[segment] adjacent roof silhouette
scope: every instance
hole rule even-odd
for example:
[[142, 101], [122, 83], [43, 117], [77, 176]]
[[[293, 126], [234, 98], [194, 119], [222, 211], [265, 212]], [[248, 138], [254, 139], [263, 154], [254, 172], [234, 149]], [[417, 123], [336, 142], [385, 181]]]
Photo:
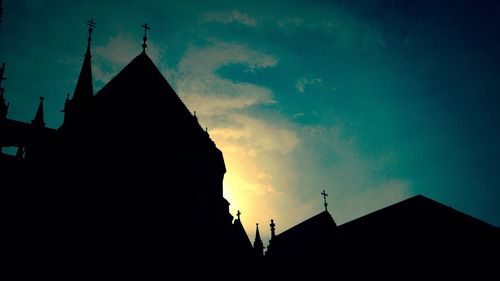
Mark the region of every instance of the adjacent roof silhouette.
[[277, 235], [270, 241], [266, 255], [271, 256], [286, 257], [288, 258], [294, 256], [308, 256], [313, 254], [320, 253], [320, 249], [331, 243], [337, 226], [334, 220], [328, 211], [324, 211], [308, 219]]
[[[498, 264], [500, 260], [500, 233], [499, 228], [489, 224], [421, 195], [420, 194], [336, 227], [329, 213], [325, 211], [295, 226], [271, 239], [267, 254], [270, 259], [270, 274], [275, 277], [282, 276], [291, 277], [300, 274], [307, 274], [312, 278], [337, 278], [341, 280], [402, 280], [442, 279], [447, 280], [464, 278], [471, 280], [497, 280], [500, 276]], [[315, 268], [332, 268], [331, 273], [310, 271]], [[290, 267], [294, 268], [293, 273], [283, 273]]]
[[397, 279], [401, 276], [411, 274], [411, 279], [431, 278], [436, 279], [448, 279], [465, 278], [471, 280], [492, 280], [499, 277], [498, 261], [500, 261], [500, 233], [498, 228], [426, 197], [418, 195], [339, 226], [337, 236], [337, 251], [342, 254], [343, 259], [339, 262], [345, 270], [344, 275], [354, 276], [358, 278], [367, 277], [367, 273], [357, 271], [353, 263], [363, 264], [366, 269], [374, 276], [382, 277], [386, 279]]

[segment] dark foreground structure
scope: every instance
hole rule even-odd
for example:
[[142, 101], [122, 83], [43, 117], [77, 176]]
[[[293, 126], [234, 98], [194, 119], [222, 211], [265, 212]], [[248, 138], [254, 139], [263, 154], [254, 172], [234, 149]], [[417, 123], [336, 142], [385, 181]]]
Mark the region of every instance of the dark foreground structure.
[[[3, 89], [0, 84], [0, 147], [17, 147], [17, 155], [0, 154], [0, 196], [4, 212], [2, 252], [5, 270], [1, 279], [100, 280], [191, 280], [195, 277], [218, 280], [259, 278], [277, 280], [303, 276], [307, 279], [338, 280], [450, 280], [464, 277], [471, 280], [500, 280], [500, 240], [499, 229], [425, 197], [416, 196], [345, 224], [338, 227], [327, 210], [280, 234], [275, 234], [273, 221], [271, 227], [272, 237], [266, 252], [258, 232], [253, 248], [238, 216], [235, 220], [229, 212], [229, 202], [223, 198], [222, 183], [226, 170], [222, 153], [199, 124], [196, 116], [189, 111], [146, 53], [146, 33], [142, 52], [94, 96], [92, 81], [90, 36], [94, 27], [93, 22], [89, 22], [89, 39], [83, 65], [72, 97], [67, 98], [64, 107], [64, 123], [57, 129], [46, 128], [44, 122], [43, 97], [31, 124], [7, 118], [8, 108]], [[5, 69], [4, 64], [1, 69], [2, 79]]]
[[[64, 123], [57, 129], [45, 128], [42, 98], [31, 125], [6, 118], [8, 108], [2, 95], [2, 117], [0, 124], [0, 146], [17, 147], [18, 153], [14, 156], [2, 154], [0, 164], [3, 205], [8, 212], [8, 222], [5, 226], [8, 267], [16, 273], [30, 278], [43, 276], [75, 280], [115, 279], [126, 280], [140, 280], [182, 275], [187, 279], [202, 272], [208, 276], [220, 274], [226, 270], [250, 262], [253, 250], [239, 219], [234, 220], [229, 211], [229, 202], [223, 198], [222, 182], [226, 170], [222, 153], [198, 123], [196, 116], [190, 113], [146, 53], [146, 36], [143, 45], [143, 51], [94, 96], [91, 67], [90, 35], [94, 25], [90, 22], [87, 50], [73, 96], [67, 99], [64, 106]], [[195, 270], [185, 270], [191, 264]]]
[[418, 195], [339, 226], [337, 226], [329, 212], [325, 211], [272, 238], [265, 257], [272, 268], [272, 275], [278, 277], [279, 268], [289, 276], [304, 275], [330, 280], [500, 280], [500, 233], [498, 228], [423, 196]]

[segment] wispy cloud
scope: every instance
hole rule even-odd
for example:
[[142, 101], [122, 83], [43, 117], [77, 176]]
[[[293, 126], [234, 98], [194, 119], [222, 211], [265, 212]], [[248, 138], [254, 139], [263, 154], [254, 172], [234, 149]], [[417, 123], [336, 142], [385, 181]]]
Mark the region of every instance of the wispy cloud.
[[348, 13], [331, 10], [324, 13], [317, 14], [313, 17], [309, 16], [301, 15], [281, 17], [277, 16], [274, 20], [275, 26], [281, 31], [290, 35], [301, 32], [318, 32], [332, 39], [330, 43], [340, 49], [347, 50], [376, 51], [383, 50], [386, 46], [386, 42], [383, 35], [382, 29], [370, 22], [365, 22], [361, 20], [350, 17]]
[[386, 153], [380, 155], [364, 152], [358, 143], [356, 136], [347, 132], [339, 125], [332, 126], [300, 126], [299, 135], [302, 145], [296, 149], [296, 157], [302, 161], [296, 165], [301, 167], [301, 174], [309, 176], [299, 179], [302, 186], [312, 186], [312, 190], [303, 193], [305, 201], [316, 200], [318, 207], [320, 203], [319, 191], [325, 189], [329, 192], [330, 210], [338, 223], [343, 223], [408, 197], [410, 193], [410, 183], [403, 179], [386, 174], [386, 170], [395, 165], [397, 160], [393, 155]]
[[246, 65], [257, 71], [261, 68], [272, 67], [278, 63], [274, 56], [259, 52], [243, 45], [215, 41], [211, 46], [205, 48], [191, 47], [179, 62], [176, 82], [178, 93], [190, 108], [197, 111], [200, 122], [209, 128], [210, 135], [223, 152], [228, 172], [224, 178], [225, 196], [230, 200], [233, 214], [238, 210], [242, 211], [247, 230], [251, 233], [255, 222], [264, 222], [279, 212], [276, 198], [289, 198], [288, 189], [293, 185], [286, 181], [292, 177], [283, 176], [291, 170], [288, 166], [293, 149], [298, 145], [299, 141], [292, 125], [279, 115], [272, 116], [256, 115], [248, 112], [248, 107], [275, 103], [272, 89], [249, 83], [241, 83], [222, 78], [217, 75], [217, 68], [234, 63]]
[[[175, 76], [178, 93], [191, 110], [196, 110], [202, 125], [209, 127], [209, 134], [223, 152], [227, 168], [224, 183], [224, 192], [231, 204], [232, 214], [241, 209], [243, 222], [249, 234], [253, 235], [254, 222], [266, 223], [273, 217], [278, 223], [278, 231], [282, 231], [321, 211], [322, 205], [320, 193], [323, 188], [331, 193], [330, 201], [335, 219], [340, 223], [404, 198], [408, 193], [408, 183], [403, 180], [381, 175], [385, 167], [391, 165], [392, 158], [362, 154], [354, 137], [342, 130], [340, 126], [301, 126], [277, 112], [258, 114], [248, 108], [276, 103], [272, 89], [255, 84], [237, 82], [218, 76], [216, 69], [234, 63], [250, 66], [257, 71], [262, 68], [275, 66], [278, 61], [276, 57], [255, 50], [245, 45], [215, 41], [212, 45], [204, 48], [191, 46], [181, 59]], [[303, 92], [307, 86], [323, 82], [319, 77], [307, 76], [299, 79], [299, 87]], [[263, 239], [269, 239], [268, 233], [262, 231]]]
[[325, 20], [309, 19], [299, 16], [294, 17], [287, 17], [275, 20], [276, 25], [281, 29], [289, 31], [296, 30], [300, 28], [315, 29], [329, 30], [333, 30], [341, 27], [339, 24], [330, 20]]
[[305, 87], [308, 86], [318, 85], [322, 83], [322, 79], [317, 77], [307, 76], [300, 78], [296, 83], [295, 87], [297, 91], [301, 93], [305, 92]]
[[204, 21], [209, 22], [224, 23], [222, 24], [234, 23], [234, 22], [242, 24], [246, 26], [252, 27], [256, 27], [258, 25], [258, 21], [254, 18], [253, 18], [248, 15], [237, 10], [231, 10], [233, 11], [215, 12], [208, 12], [203, 14]]
[[176, 85], [186, 103], [193, 105], [196, 110], [200, 112], [211, 112], [212, 115], [219, 114], [224, 114], [226, 110], [239, 109], [258, 104], [267, 104], [274, 103], [272, 92], [269, 88], [262, 87], [258, 85], [243, 82], [237, 83], [230, 80], [221, 78], [216, 74], [216, 70], [223, 66], [234, 63], [245, 64], [252, 68], [262, 68], [274, 66], [278, 61], [272, 56], [260, 53], [242, 45], [220, 42], [215, 42], [212, 46], [202, 49], [195, 47], [191, 47], [186, 53], [178, 66], [178, 76], [176, 80]]
[[[241, 209], [243, 222], [248, 232], [252, 237], [255, 222], [266, 223], [272, 218], [277, 221], [279, 233], [322, 210], [320, 191], [326, 189], [330, 194], [329, 201], [334, 218], [341, 223], [402, 199], [408, 195], [409, 183], [401, 179], [381, 175], [385, 166], [390, 165], [390, 160], [362, 153], [353, 136], [336, 126], [307, 127], [293, 122], [304, 115], [301, 111], [290, 119], [276, 111], [269, 110], [270, 106], [278, 102], [271, 88], [254, 83], [240, 82], [219, 76], [217, 69], [233, 64], [245, 65], [249, 71], [255, 73], [264, 68], [275, 67], [278, 63], [277, 57], [244, 44], [232, 43], [212, 39], [207, 47], [190, 46], [181, 57], [175, 70], [169, 70], [169, 75], [178, 93], [189, 108], [196, 111], [202, 126], [208, 127], [210, 135], [224, 154], [227, 170], [224, 181], [224, 195], [231, 202], [230, 210], [234, 214]], [[94, 72], [97, 79], [103, 82], [109, 81], [114, 74], [140, 52], [140, 38], [123, 34], [110, 38], [106, 45], [94, 48], [95, 59]], [[208, 22], [225, 23], [237, 23], [252, 27], [259, 25], [256, 20], [238, 11], [220, 13], [205, 13], [203, 19]], [[331, 23], [308, 23], [298, 19], [290, 19], [282, 23], [283, 27], [304, 28], [342, 29], [347, 33], [347, 28]], [[298, 93], [304, 93], [315, 87], [324, 87], [322, 78], [312, 75], [305, 75], [297, 80], [295, 87]], [[154, 61], [161, 61], [162, 50], [151, 44], [147, 51]], [[341, 35], [335, 40], [351, 44], [358, 39]], [[263, 105], [267, 105], [265, 113], [249, 109], [257, 109]], [[262, 234], [265, 240], [270, 237], [263, 229]]]
[[293, 116], [294, 119], [299, 118], [305, 115], [304, 112], [297, 112], [299, 113], [295, 113]]

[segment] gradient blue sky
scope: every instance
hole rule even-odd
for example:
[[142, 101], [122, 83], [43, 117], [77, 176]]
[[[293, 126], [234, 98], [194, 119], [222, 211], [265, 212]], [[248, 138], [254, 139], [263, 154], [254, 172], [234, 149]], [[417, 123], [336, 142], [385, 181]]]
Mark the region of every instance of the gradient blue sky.
[[259, 222], [266, 244], [269, 237], [268, 224], [273, 217], [280, 232], [323, 210], [321, 192], [324, 188], [328, 193], [329, 209], [338, 225], [416, 194], [421, 194], [500, 227], [500, 36], [500, 5], [495, 1], [233, 1], [94, 1], [4, 0], [4, 13], [0, 36], [0, 62], [6, 61], [6, 98], [11, 104], [8, 117], [29, 122], [33, 118], [40, 95], [46, 97], [46, 123], [51, 127], [58, 127], [63, 119], [62, 109], [66, 93], [72, 94], [85, 51], [87, 20], [92, 17], [98, 25], [93, 34], [92, 53], [95, 93], [141, 51], [142, 23], [147, 22], [151, 27], [147, 52], [189, 108], [197, 111], [200, 120], [224, 154], [228, 171], [224, 180], [225, 195], [231, 203], [231, 214], [241, 209], [244, 226], [253, 240], [255, 222]]

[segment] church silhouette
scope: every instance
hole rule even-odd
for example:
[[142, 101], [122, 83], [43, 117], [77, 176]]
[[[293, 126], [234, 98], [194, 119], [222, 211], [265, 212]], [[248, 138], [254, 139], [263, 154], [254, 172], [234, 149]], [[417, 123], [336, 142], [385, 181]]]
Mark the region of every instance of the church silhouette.
[[[420, 195], [398, 203], [339, 226], [328, 211], [325, 191], [325, 211], [281, 233], [275, 234], [276, 221], [270, 220], [271, 239], [266, 250], [257, 224], [253, 246], [242, 224], [239, 211], [235, 219], [229, 212], [229, 203], [223, 196], [223, 180], [226, 169], [222, 153], [175, 92], [147, 54], [147, 33], [149, 26], [145, 23], [142, 51], [95, 95], [93, 90], [91, 52], [91, 36], [96, 24], [89, 20], [86, 50], [81, 70], [72, 96], [68, 96], [64, 104], [64, 121], [58, 129], [45, 127], [43, 96], [31, 124], [9, 119], [4, 90], [0, 83], [0, 148], [17, 147], [15, 156], [0, 152], [0, 183], [4, 208], [3, 247], [5, 274], [9, 279], [106, 280], [156, 280], [204, 278], [209, 280], [244, 279], [256, 278], [278, 280], [303, 276], [307, 279], [345, 280], [456, 279], [460, 277], [478, 280], [500, 280], [500, 237], [498, 228]], [[3, 63], [0, 74], [3, 81], [5, 68]]]

